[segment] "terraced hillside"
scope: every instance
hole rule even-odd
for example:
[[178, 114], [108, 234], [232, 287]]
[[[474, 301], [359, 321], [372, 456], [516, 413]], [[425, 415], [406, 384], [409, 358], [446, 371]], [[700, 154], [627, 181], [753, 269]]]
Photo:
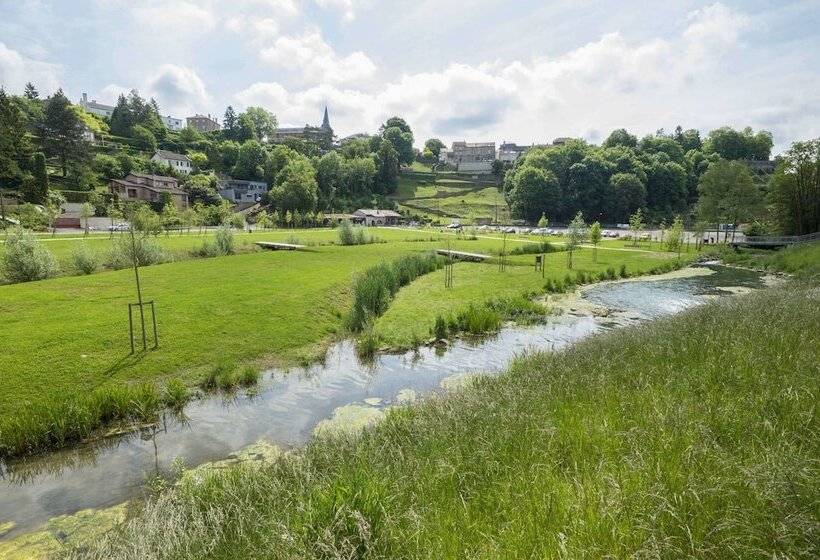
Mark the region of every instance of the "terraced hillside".
[[470, 176], [454, 173], [437, 173], [414, 171], [404, 171], [400, 177], [398, 189], [393, 197], [400, 209], [420, 218], [446, 224], [457, 218], [463, 223], [472, 223], [477, 219], [487, 219], [504, 222], [509, 221], [509, 211], [503, 196], [498, 188], [494, 177], [488, 177], [477, 180]]

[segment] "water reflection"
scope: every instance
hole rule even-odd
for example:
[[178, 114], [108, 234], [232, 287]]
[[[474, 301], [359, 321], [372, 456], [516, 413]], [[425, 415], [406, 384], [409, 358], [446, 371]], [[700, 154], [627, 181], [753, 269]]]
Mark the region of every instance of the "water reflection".
[[[105, 439], [76, 448], [1, 465], [0, 522], [14, 521], [17, 527], [0, 539], [33, 529], [51, 517], [89, 508], [107, 507], [141, 495], [146, 480], [168, 473], [175, 458], [182, 458], [188, 467], [223, 458], [240, 449], [261, 440], [285, 447], [304, 444], [319, 421], [331, 417], [336, 408], [353, 403], [366, 403], [380, 408], [401, 402], [410, 389], [419, 395], [439, 390], [442, 379], [458, 374], [502, 372], [513, 358], [531, 349], [556, 349], [601, 330], [621, 326], [625, 319], [567, 316], [537, 326], [505, 328], [495, 336], [479, 340], [460, 340], [445, 349], [425, 347], [402, 354], [377, 356], [371, 364], [361, 364], [350, 341], [331, 346], [323, 362], [287, 371], [269, 371], [254, 394], [239, 392], [227, 398], [210, 398], [188, 404], [184, 417], [166, 414], [158, 425], [142, 429], [128, 437]], [[716, 275], [693, 278], [609, 284], [593, 287], [586, 294], [594, 302], [650, 317], [673, 312], [705, 300], [702, 295], [722, 285], [760, 285], [757, 275], [718, 267]]]

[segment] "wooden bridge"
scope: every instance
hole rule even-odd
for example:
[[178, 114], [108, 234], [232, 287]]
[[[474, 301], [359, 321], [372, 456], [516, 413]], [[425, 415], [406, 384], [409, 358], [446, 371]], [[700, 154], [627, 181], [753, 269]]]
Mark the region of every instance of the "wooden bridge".
[[437, 249], [436, 253], [440, 255], [451, 257], [452, 259], [479, 262], [483, 261], [490, 258], [488, 255], [443, 249]]
[[274, 242], [265, 242], [262, 241], [254, 243], [257, 245], [265, 249], [274, 250], [300, 250], [305, 248], [305, 246], [297, 244]]
[[729, 243], [733, 247], [746, 246], [750, 247], [771, 248], [781, 247], [820, 240], [820, 232], [799, 236], [747, 236], [743, 241], [733, 241]]

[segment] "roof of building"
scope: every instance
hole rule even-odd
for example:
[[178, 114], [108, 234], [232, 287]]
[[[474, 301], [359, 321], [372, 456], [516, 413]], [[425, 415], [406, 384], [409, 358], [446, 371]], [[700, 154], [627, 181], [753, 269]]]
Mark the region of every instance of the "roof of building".
[[142, 183], [138, 183], [124, 179], [112, 179], [111, 182], [122, 186], [136, 188], [141, 188], [159, 193], [166, 192], [172, 194], [183, 195], [188, 196], [186, 191], [173, 187], [169, 187], [164, 185], [147, 185]]
[[358, 209], [354, 214], [367, 216], [372, 217], [401, 217], [401, 214], [391, 210], [369, 209]]
[[190, 162], [189, 158], [185, 155], [165, 150], [161, 150], [157, 149], [154, 156], [164, 160], [170, 160], [183, 161]]
[[113, 111], [115, 107], [101, 103], [100, 103], [95, 100], [90, 101], [86, 101], [82, 103], [85, 107], [90, 108]]
[[187, 119], [205, 119], [209, 120], [213, 122], [218, 122], [216, 119], [210, 116], [206, 115], [199, 114], [195, 114], [195, 115], [187, 117]]
[[178, 181], [175, 177], [165, 176], [151, 174], [137, 173], [133, 172], [129, 174], [129, 178], [131, 176], [147, 179], [154, 181], [171, 182], [178, 183]]

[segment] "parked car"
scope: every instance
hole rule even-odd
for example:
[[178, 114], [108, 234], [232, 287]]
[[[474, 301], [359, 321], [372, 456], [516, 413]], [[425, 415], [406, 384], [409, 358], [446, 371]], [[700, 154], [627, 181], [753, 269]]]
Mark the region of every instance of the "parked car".
[[514, 234], [516, 233], [516, 229], [512, 227], [509, 227], [502, 230], [502, 233]]
[[448, 225], [445, 227], [448, 229], [461, 229], [461, 227], [462, 227], [460, 223], [452, 223]]

